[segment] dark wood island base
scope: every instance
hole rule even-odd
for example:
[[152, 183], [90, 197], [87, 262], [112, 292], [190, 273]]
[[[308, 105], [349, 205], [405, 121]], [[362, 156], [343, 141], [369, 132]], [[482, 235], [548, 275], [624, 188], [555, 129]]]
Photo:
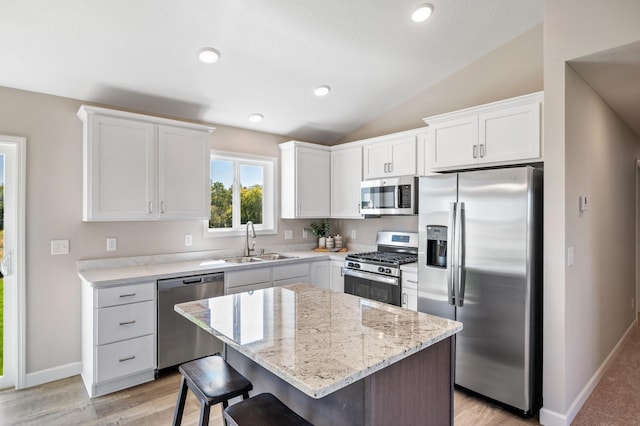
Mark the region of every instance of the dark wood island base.
[[310, 397], [232, 348], [226, 345], [227, 361], [254, 384], [253, 394], [264, 392], [271, 392], [294, 411], [315, 425], [351, 426], [362, 425], [370, 426], [407, 425], [441, 426], [453, 424], [453, 361], [455, 336], [451, 336], [387, 367], [319, 399]]

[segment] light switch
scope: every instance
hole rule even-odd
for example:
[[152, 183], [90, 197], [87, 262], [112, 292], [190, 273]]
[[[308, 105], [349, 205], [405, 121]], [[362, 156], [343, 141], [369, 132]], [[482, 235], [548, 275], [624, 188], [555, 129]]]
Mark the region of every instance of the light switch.
[[574, 247], [569, 247], [567, 251], [567, 264], [568, 266], [572, 266], [574, 264], [575, 258]]
[[292, 230], [285, 230], [284, 232], [284, 236], [285, 240], [289, 240], [293, 239], [293, 234]]

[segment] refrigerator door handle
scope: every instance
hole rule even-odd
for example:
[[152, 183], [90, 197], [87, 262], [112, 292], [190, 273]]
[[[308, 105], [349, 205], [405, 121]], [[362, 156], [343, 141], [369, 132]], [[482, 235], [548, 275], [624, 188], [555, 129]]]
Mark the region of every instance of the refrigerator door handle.
[[447, 250], [447, 279], [448, 301], [449, 305], [455, 305], [455, 262], [456, 254], [455, 233], [456, 215], [457, 203], [453, 202], [450, 205], [448, 221], [447, 236], [448, 245]]
[[465, 235], [466, 231], [465, 226], [466, 222], [465, 213], [465, 206], [464, 202], [459, 202], [457, 206], [456, 223], [456, 242], [457, 258], [456, 262], [457, 272], [457, 283], [458, 287], [456, 293], [456, 306], [462, 307], [464, 303], [464, 297], [466, 281], [466, 269], [465, 260], [466, 256], [465, 249]]

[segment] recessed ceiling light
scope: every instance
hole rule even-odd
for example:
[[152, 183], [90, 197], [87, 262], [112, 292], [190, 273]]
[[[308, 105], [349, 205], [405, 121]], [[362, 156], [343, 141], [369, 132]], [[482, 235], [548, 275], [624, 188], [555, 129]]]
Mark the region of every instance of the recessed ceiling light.
[[412, 13], [412, 20], [415, 22], [422, 22], [429, 18], [433, 12], [434, 7], [431, 3], [426, 3], [421, 5]]
[[257, 123], [262, 121], [264, 117], [262, 114], [258, 113], [252, 113], [254, 114], [250, 114], [248, 118], [250, 122], [252, 122]]
[[331, 90], [329, 86], [325, 85], [323, 85], [318, 87], [314, 90], [314, 94], [319, 97], [327, 95], [330, 91]]
[[221, 56], [219, 51], [213, 48], [209, 47], [204, 47], [198, 51], [198, 56], [201, 61], [208, 64], [217, 62]]

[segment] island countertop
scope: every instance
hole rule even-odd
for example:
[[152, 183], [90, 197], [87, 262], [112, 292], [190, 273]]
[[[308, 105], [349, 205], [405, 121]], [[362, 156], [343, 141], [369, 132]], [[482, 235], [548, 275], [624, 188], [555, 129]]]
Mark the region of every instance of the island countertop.
[[336, 293], [306, 284], [283, 286], [178, 304], [174, 310], [228, 345], [312, 398], [320, 398], [385, 368], [449, 337], [462, 330], [462, 323], [342, 293]]

